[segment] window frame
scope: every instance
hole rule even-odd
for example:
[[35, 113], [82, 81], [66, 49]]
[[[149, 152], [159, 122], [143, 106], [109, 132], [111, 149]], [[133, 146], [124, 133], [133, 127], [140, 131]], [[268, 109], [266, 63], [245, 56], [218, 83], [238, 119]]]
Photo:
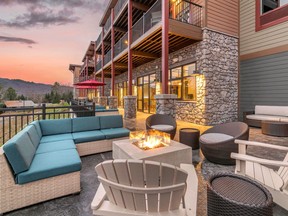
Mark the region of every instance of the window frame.
[[[176, 99], [187, 102], [195, 102], [197, 97], [197, 81], [196, 76], [190, 75], [186, 76], [182, 76], [184, 75], [184, 67], [188, 65], [195, 64], [195, 68], [197, 71], [197, 62], [192, 62], [184, 65], [178, 66], [177, 66], [170, 68], [169, 71], [168, 82], [170, 83], [169, 88], [169, 92], [171, 92], [171, 82], [174, 81], [180, 80], [181, 82], [181, 97]], [[183, 99], [184, 85], [183, 84], [184, 78], [188, 78], [190, 77], [194, 77], [195, 81], [195, 85], [196, 89], [195, 99], [193, 100], [187, 100]], [[181, 76], [176, 78], [171, 78], [172, 76], [172, 70], [177, 68], [181, 68]]]
[[284, 16], [281, 16], [281, 12], [284, 11], [288, 11], [288, 4], [286, 4], [280, 7], [278, 7], [274, 9], [263, 14], [261, 14], [261, 6], [262, 0], [256, 0], [255, 23], [255, 31], [257, 32], [262, 30], [279, 24], [284, 22], [288, 21], [288, 15]]

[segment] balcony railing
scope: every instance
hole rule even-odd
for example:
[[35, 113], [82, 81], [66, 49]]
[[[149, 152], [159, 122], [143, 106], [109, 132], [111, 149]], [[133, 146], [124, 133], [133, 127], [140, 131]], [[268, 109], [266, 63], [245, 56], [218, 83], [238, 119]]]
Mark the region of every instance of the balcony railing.
[[114, 46], [114, 53], [115, 57], [118, 55], [128, 47], [128, 33], [126, 33]]
[[106, 22], [104, 26], [104, 36], [106, 34], [111, 27], [111, 15], [110, 15]]
[[111, 50], [109, 50], [104, 57], [104, 65], [105, 65], [109, 62], [111, 61]]
[[102, 34], [101, 32], [96, 41], [96, 47], [100, 46], [99, 45], [102, 41]]
[[100, 70], [102, 67], [102, 61], [100, 60], [96, 65], [96, 71]]
[[134, 42], [139, 38], [145, 33], [149, 30], [156, 24], [161, 21], [162, 17], [161, 8], [161, 0], [158, 0], [143, 16], [142, 18], [137, 21], [138, 22], [134, 24], [132, 28], [132, 42]]
[[198, 27], [202, 27], [202, 6], [194, 3], [187, 0], [182, 0], [180, 1], [170, 1], [170, 18], [176, 20], [190, 24], [191, 24]]
[[118, 15], [121, 10], [125, 4], [126, 4], [127, 0], [118, 0], [118, 1], [115, 6], [114, 9], [115, 18], [117, 18]]
[[10, 139], [16, 134], [33, 121], [37, 120], [54, 119], [62, 119], [78, 117], [91, 116], [95, 116], [95, 104], [90, 103], [90, 105], [85, 105], [81, 106], [77, 105], [65, 106], [46, 106], [44, 103], [42, 106], [38, 107], [14, 108], [0, 108], [0, 113], [4, 113], [0, 115], [0, 120], [2, 129], [0, 131], [0, 146]]

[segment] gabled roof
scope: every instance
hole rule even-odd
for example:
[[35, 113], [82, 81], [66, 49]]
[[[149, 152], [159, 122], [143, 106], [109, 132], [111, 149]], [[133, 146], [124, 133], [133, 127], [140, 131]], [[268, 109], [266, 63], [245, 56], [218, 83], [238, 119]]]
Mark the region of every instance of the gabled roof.
[[35, 105], [33, 101], [29, 100], [16, 100], [14, 101], [5, 101], [5, 104], [7, 108], [18, 107], [34, 107]]

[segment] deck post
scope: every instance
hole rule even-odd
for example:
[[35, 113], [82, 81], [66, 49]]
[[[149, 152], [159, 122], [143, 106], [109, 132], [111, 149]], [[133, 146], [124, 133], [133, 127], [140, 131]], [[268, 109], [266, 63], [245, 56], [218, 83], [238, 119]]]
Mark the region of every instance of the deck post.
[[125, 127], [131, 130], [135, 129], [136, 125], [136, 112], [137, 114], [136, 107], [137, 100], [136, 96], [132, 96], [132, 71], [133, 67], [132, 62], [132, 52], [131, 48], [132, 40], [132, 12], [133, 8], [132, 4], [133, 4], [132, 0], [128, 0], [128, 92], [127, 96], [124, 97], [124, 123]]
[[114, 56], [114, 51], [115, 39], [114, 24], [113, 26], [114, 20], [114, 8], [112, 8], [111, 11], [111, 95], [109, 96], [114, 96], [115, 92], [114, 94], [115, 78], [115, 73]]
[[[102, 48], [101, 50], [102, 56], [101, 55], [102, 59], [101, 65], [102, 63], [101, 67], [102, 65], [101, 78], [101, 82], [104, 83], [104, 56], [105, 52], [104, 41], [104, 27], [102, 27], [102, 38], [101, 42], [102, 44]], [[101, 89], [101, 95], [104, 96], [104, 86], [102, 86]]]
[[[87, 55], [85, 61], [86, 59], [85, 64], [86, 64], [85, 71], [85, 81], [88, 80], [89, 70], [89, 65], [88, 67], [89, 63], [89, 60]], [[87, 88], [86, 93], [86, 97], [88, 97], [88, 91], [89, 91]]]
[[132, 9], [133, 11], [132, 4], [132, 0], [128, 0], [128, 95], [132, 95], [132, 52], [131, 48], [132, 40]]
[[166, 0], [162, 0], [162, 44], [162, 94], [168, 94], [168, 76], [169, 68], [168, 64], [169, 52], [169, 9], [169, 4]]

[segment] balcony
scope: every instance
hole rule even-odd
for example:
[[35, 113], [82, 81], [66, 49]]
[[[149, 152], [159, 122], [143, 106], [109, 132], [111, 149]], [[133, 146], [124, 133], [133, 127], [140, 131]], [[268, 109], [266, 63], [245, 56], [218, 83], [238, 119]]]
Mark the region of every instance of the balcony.
[[125, 0], [118, 0], [117, 4], [115, 5], [114, 10], [114, 11], [115, 16], [116, 20], [119, 15], [121, 11], [127, 3], [129, 1]]
[[98, 61], [98, 63], [96, 65], [96, 72], [100, 70], [102, 67], [102, 60]]
[[[132, 42], [131, 46], [132, 50], [132, 57], [133, 67], [137, 67], [148, 62], [161, 57], [162, 39], [162, 17], [161, 6], [162, 0], [157, 0], [146, 13], [135, 22], [132, 28]], [[203, 15], [201, 6], [185, 0], [173, 2], [170, 4], [169, 25], [169, 53], [174, 52], [189, 45], [202, 40], [202, 19]], [[116, 72], [121, 73], [127, 71], [128, 53], [128, 33], [126, 33], [114, 46], [115, 53], [114, 58]], [[108, 64], [111, 59], [110, 53], [105, 62], [104, 60], [104, 70], [108, 72], [111, 68], [111, 64]]]
[[102, 40], [102, 33], [100, 33], [96, 41], [96, 49], [98, 49], [101, 44]]
[[111, 50], [109, 50], [104, 57], [104, 66], [111, 61]]
[[110, 15], [106, 22], [104, 26], [104, 38], [107, 33], [111, 28], [111, 15]]

